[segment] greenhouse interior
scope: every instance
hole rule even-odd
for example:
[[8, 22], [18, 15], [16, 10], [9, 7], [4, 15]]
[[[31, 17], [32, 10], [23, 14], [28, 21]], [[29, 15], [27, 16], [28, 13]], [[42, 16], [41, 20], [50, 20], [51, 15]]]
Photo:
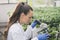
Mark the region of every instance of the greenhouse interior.
[[[24, 40], [31, 40], [31, 39], [34, 40], [33, 38], [37, 37], [39, 34], [45, 34], [46, 33], [50, 35], [49, 38], [46, 39], [44, 39], [45, 36], [43, 38], [42, 35], [41, 35], [41, 37], [39, 36], [39, 38], [41, 38], [42, 37], [42, 39], [38, 39], [38, 40], [60, 40], [60, 0], [0, 0], [0, 40], [5, 40], [4, 36], [6, 35], [4, 33], [7, 27], [7, 25], [9, 23], [10, 20], [8, 19], [11, 18], [12, 15], [12, 16], [14, 11], [14, 12], [18, 3], [21, 3], [22, 2], [26, 3], [28, 5], [33, 8], [33, 17], [32, 17], [32, 20], [29, 25], [30, 25], [36, 20], [39, 22], [37, 23], [35, 28], [33, 28], [32, 35], [30, 35], [31, 37], [30, 39], [24, 39]], [[27, 28], [28, 25], [25, 24], [23, 25], [23, 30], [24, 30], [24, 32], [26, 32]], [[18, 40], [18, 39], [15, 37], [15, 39], [12, 38], [12, 39], [6, 39], [6, 40], [12, 40], [13, 39], [13, 40]], [[19, 39], [19, 40], [23, 40], [23, 38], [20, 36], [22, 39]], [[27, 8], [24, 8], [28, 10]], [[27, 20], [26, 18], [25, 20]], [[37, 33], [37, 35], [35, 35]], [[19, 36], [17, 36], [18, 38]], [[18, 34], [15, 34], [18, 35]], [[26, 34], [29, 35], [29, 34]], [[8, 38], [8, 35], [7, 38]], [[21, 9], [21, 10], [23, 10]], [[18, 10], [17, 10], [18, 11]], [[23, 13], [23, 12], [22, 12]], [[28, 12], [27, 12], [28, 13]], [[13, 24], [13, 23], [12, 23]], [[21, 34], [20, 34], [21, 35]], [[35, 39], [36, 40], [36, 39]]]

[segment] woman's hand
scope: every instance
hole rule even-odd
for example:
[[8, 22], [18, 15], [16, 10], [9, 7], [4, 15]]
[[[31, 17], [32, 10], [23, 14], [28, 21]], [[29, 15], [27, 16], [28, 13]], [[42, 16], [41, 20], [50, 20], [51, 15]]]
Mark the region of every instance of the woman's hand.
[[37, 36], [38, 40], [47, 40], [50, 36], [50, 35], [46, 33], [44, 34], [40, 34]]

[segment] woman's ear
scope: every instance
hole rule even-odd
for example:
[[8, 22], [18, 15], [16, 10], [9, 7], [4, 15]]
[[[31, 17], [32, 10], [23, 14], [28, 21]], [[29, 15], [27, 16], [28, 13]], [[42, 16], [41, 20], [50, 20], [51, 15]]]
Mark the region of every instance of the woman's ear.
[[24, 13], [23, 14], [22, 12], [20, 17], [22, 18], [26, 16]]
[[25, 14], [23, 13], [21, 13], [21, 16], [25, 16]]

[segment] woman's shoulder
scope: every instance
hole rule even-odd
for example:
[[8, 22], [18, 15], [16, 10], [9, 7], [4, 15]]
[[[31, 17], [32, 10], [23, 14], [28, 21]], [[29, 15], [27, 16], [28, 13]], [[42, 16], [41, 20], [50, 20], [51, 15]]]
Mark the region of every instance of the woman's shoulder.
[[9, 31], [15, 31], [15, 32], [20, 30], [20, 25], [17, 23], [15, 23], [12, 25], [11, 26], [9, 29]]

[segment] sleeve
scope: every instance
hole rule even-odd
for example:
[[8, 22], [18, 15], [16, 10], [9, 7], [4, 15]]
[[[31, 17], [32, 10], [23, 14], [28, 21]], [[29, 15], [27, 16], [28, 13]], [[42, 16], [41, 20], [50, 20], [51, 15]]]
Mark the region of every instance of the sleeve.
[[18, 33], [20, 32], [12, 32], [12, 39], [15, 40], [27, 40], [25, 36], [22, 32]]
[[28, 27], [26, 31], [25, 30], [25, 35], [27, 38], [28, 39], [32, 38], [32, 28], [29, 24]]
[[36, 37], [34, 38], [30, 39], [32, 40], [38, 40], [38, 38]]
[[[12, 35], [12, 39], [15, 40], [27, 40], [24, 35], [18, 33], [14, 33], [13, 31]], [[30, 39], [32, 40], [38, 40], [38, 38], [36, 37], [34, 38]]]

